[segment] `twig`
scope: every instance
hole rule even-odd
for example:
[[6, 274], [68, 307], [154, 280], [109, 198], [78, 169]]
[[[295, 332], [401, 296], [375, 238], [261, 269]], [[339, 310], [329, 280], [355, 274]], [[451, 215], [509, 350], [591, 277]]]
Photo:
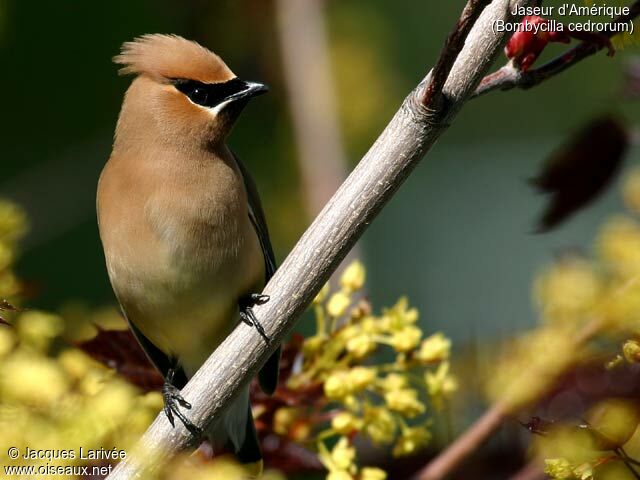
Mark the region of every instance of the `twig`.
[[[492, 34], [492, 24], [496, 21], [517, 21], [511, 14], [512, 6], [528, 6], [529, 0], [494, 0], [483, 12], [470, 32], [464, 47], [460, 53], [442, 90], [448, 101], [447, 108], [442, 110], [438, 122], [434, 122], [421, 98], [426, 79], [406, 99], [399, 110], [366, 155], [338, 190], [302, 237], [265, 288], [264, 293], [270, 295], [271, 301], [254, 309], [256, 316], [273, 342], [266, 344], [256, 331], [243, 324], [237, 325], [183, 389], [182, 394], [194, 407], [188, 413], [192, 422], [203, 428], [222, 414], [224, 409], [250, 380], [276, 347], [292, 329], [296, 322], [339, 263], [422, 158], [444, 131], [473, 92], [506, 41], [506, 33]], [[130, 479], [141, 475], [144, 469], [152, 465], [157, 468], [178, 452], [188, 447], [194, 441], [180, 423], [174, 429], [161, 413], [140, 440], [139, 447], [117, 466], [109, 476], [110, 480]]]
[[[603, 49], [606, 45], [588, 41], [584, 41], [556, 58], [537, 68], [523, 72], [511, 62], [484, 78], [475, 92], [474, 97], [482, 95], [495, 90], [509, 90], [514, 88], [529, 89], [566, 70], [579, 62]], [[629, 8], [629, 14], [620, 16], [610, 22], [610, 27], [602, 34], [611, 39], [616, 33], [613, 26], [634, 20], [640, 13], [640, 1], [635, 1]]]
[[486, 6], [491, 3], [491, 0], [469, 0], [464, 9], [458, 21], [449, 35], [446, 40], [439, 57], [431, 73], [431, 80], [425, 90], [422, 102], [426, 106], [432, 104], [436, 95], [440, 94], [445, 83], [471, 29]]
[[482, 445], [502, 424], [507, 417], [509, 410], [506, 404], [500, 403], [496, 403], [483, 413], [483, 415], [477, 420], [450, 445], [424, 468], [416, 478], [419, 480], [439, 480], [443, 478], [465, 459]]

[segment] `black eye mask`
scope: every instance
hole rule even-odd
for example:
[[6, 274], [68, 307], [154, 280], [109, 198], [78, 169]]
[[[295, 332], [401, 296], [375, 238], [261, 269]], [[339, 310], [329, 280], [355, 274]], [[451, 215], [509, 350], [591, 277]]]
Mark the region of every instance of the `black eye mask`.
[[236, 77], [225, 82], [212, 84], [199, 82], [194, 80], [177, 79], [172, 81], [173, 85], [190, 99], [194, 103], [205, 107], [212, 108], [229, 99], [236, 96], [240, 99], [240, 94], [250, 89], [250, 85]]

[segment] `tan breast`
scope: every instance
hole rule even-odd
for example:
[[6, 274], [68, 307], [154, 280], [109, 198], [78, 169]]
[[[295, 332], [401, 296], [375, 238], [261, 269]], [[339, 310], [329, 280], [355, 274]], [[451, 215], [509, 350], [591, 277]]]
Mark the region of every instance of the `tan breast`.
[[258, 238], [249, 220], [243, 180], [231, 155], [226, 149], [219, 153], [200, 157], [180, 155], [176, 152], [129, 152], [125, 155], [114, 155], [107, 164], [101, 176], [98, 192], [98, 218], [108, 271], [113, 288], [129, 319], [152, 341], [164, 351], [180, 357], [183, 362], [197, 368], [227, 334], [237, 319], [237, 300], [243, 295], [260, 289], [264, 278], [264, 262]]

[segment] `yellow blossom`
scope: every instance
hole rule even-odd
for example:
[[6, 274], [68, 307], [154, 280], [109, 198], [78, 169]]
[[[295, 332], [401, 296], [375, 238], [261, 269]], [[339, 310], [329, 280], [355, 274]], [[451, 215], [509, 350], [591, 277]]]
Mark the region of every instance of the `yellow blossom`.
[[587, 415], [587, 420], [591, 431], [595, 434], [597, 447], [602, 450], [613, 450], [619, 448], [628, 442], [636, 430], [640, 421], [640, 410], [635, 402], [618, 399], [607, 399], [600, 402], [590, 409]]
[[416, 354], [416, 358], [421, 361], [427, 363], [433, 363], [448, 359], [450, 355], [451, 341], [447, 338], [446, 338], [442, 332], [438, 332], [427, 337], [421, 344], [420, 348]]
[[383, 470], [378, 468], [372, 467], [365, 467], [361, 470], [359, 480], [386, 480], [388, 474]]
[[14, 346], [17, 340], [14, 331], [11, 327], [4, 325], [0, 325], [0, 358], [10, 353]]
[[391, 442], [394, 438], [397, 427], [397, 424], [389, 410], [383, 407], [367, 406], [364, 410], [364, 432], [374, 443], [383, 444]]
[[58, 361], [62, 367], [70, 377], [77, 380], [83, 378], [88, 373], [90, 369], [95, 368], [103, 369], [104, 367], [93, 360], [80, 350], [70, 348], [63, 351], [58, 357]]
[[629, 340], [624, 343], [623, 348], [623, 353], [626, 360], [631, 363], [640, 362], [640, 343], [636, 340]]
[[62, 318], [57, 315], [55, 315], [39, 311], [29, 311], [20, 315], [17, 324], [17, 329], [19, 337], [25, 342], [40, 349], [44, 349], [48, 347], [51, 340], [58, 336], [64, 329]]
[[417, 327], [413, 325], [409, 325], [393, 333], [390, 339], [390, 343], [396, 351], [405, 353], [416, 348], [420, 341], [423, 332]]
[[0, 271], [0, 297], [4, 298], [11, 297], [17, 294], [20, 289], [20, 284], [12, 271], [6, 270], [4, 271]]
[[537, 299], [541, 306], [545, 319], [558, 322], [575, 322], [579, 315], [593, 308], [597, 300], [601, 287], [599, 279], [589, 262], [577, 257], [568, 257], [553, 265], [540, 275], [535, 283], [535, 292]]
[[311, 356], [322, 348], [328, 338], [323, 335], [315, 335], [305, 339], [302, 347], [302, 351], [306, 357]]
[[408, 384], [408, 380], [406, 376], [401, 374], [395, 373], [391, 373], [383, 377], [385, 378], [380, 381], [380, 385], [385, 391], [389, 392], [405, 388]]
[[372, 367], [363, 367], [361, 366], [352, 368], [348, 373], [347, 381], [349, 387], [352, 392], [357, 392], [363, 390], [372, 384], [376, 378], [376, 369]]
[[409, 455], [416, 453], [422, 448], [426, 447], [431, 440], [432, 436], [428, 429], [424, 427], [412, 427], [403, 429], [399, 438], [393, 450], [393, 455], [397, 457]]
[[574, 479], [573, 471], [570, 463], [567, 459], [561, 458], [556, 458], [554, 459], [546, 459], [544, 472], [548, 475], [555, 480], [569, 480]]
[[14, 252], [12, 248], [6, 243], [0, 242], [0, 270], [4, 270], [10, 266], [14, 259]]
[[391, 330], [402, 330], [405, 326], [414, 324], [418, 318], [418, 311], [414, 308], [409, 308], [408, 303], [408, 299], [405, 297], [401, 297], [395, 305], [389, 309], [385, 310], [382, 321], [384, 329]]
[[273, 422], [275, 432], [281, 435], [287, 435], [294, 422], [299, 418], [300, 414], [299, 410], [295, 408], [289, 407], [282, 407], [277, 409], [274, 415]]
[[324, 392], [328, 399], [335, 400], [339, 400], [344, 398], [351, 393], [348, 383], [348, 374], [344, 371], [335, 371], [324, 381]]
[[640, 273], [640, 226], [636, 221], [629, 217], [620, 215], [615, 217], [606, 224], [600, 235], [598, 244], [600, 256], [614, 272], [624, 277], [637, 277]]
[[425, 377], [425, 381], [429, 395], [436, 409], [441, 409], [445, 400], [449, 399], [453, 393], [458, 389], [458, 380], [449, 373], [449, 362], [442, 362], [434, 373], [430, 372], [426, 372]]
[[366, 333], [362, 333], [352, 338], [347, 342], [346, 347], [348, 352], [352, 354], [356, 358], [363, 358], [365, 357], [376, 349], [376, 343], [373, 336]]
[[373, 317], [369, 316], [362, 319], [359, 324], [361, 331], [367, 334], [377, 334], [382, 332], [384, 328], [381, 321]]
[[329, 472], [326, 478], [326, 480], [353, 480], [354, 478], [351, 474], [345, 471], [339, 470], [335, 470]]
[[354, 431], [359, 430], [362, 426], [362, 420], [358, 418], [354, 415], [348, 412], [340, 412], [332, 419], [331, 424], [332, 428], [338, 433], [344, 435], [348, 435]]
[[[488, 382], [489, 395], [495, 400], [509, 403], [511, 408], [515, 410], [520, 406], [527, 404], [540, 396], [575, 359], [578, 352], [574, 337], [576, 329], [570, 325], [557, 325], [553, 324], [536, 329], [522, 335], [504, 351], [501, 359], [493, 370]], [[527, 376], [521, 373], [527, 371]]]
[[624, 362], [624, 358], [620, 355], [616, 355], [616, 356], [609, 360], [605, 363], [605, 368], [608, 370], [612, 370], [618, 367]]
[[67, 388], [67, 380], [62, 370], [56, 362], [46, 357], [24, 353], [16, 353], [3, 362], [3, 366], [0, 378], [0, 389], [3, 398], [9, 399], [29, 405], [44, 407], [50, 406], [63, 395]]
[[327, 304], [327, 311], [329, 315], [335, 318], [339, 317], [344, 314], [346, 310], [349, 306], [351, 301], [349, 296], [342, 292], [337, 292], [332, 295], [329, 300]]
[[328, 283], [323, 286], [314, 299], [313, 302], [314, 305], [318, 305], [325, 300], [329, 292], [329, 285]]
[[23, 209], [10, 201], [0, 200], [0, 241], [9, 243], [15, 241], [24, 235], [27, 229], [27, 222], [26, 215]]
[[363, 287], [365, 280], [365, 270], [363, 264], [359, 261], [356, 260], [347, 267], [341, 276], [340, 281], [341, 286], [345, 291], [350, 293], [359, 290]]
[[341, 328], [337, 331], [337, 336], [340, 340], [344, 342], [348, 342], [362, 334], [362, 328], [358, 323], [353, 325], [348, 325]]
[[386, 404], [390, 410], [400, 413], [410, 418], [412, 418], [420, 414], [424, 413], [426, 406], [418, 399], [418, 395], [415, 390], [407, 388], [387, 392], [384, 397]]
[[348, 439], [345, 437], [341, 437], [334, 447], [331, 452], [331, 456], [333, 463], [338, 469], [347, 470], [353, 466], [356, 455], [355, 448], [349, 445]]

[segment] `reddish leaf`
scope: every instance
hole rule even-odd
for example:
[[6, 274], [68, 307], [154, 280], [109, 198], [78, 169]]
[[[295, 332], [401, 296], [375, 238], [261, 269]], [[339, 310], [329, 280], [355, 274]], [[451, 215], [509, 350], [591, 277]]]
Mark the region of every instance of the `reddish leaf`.
[[[542, 29], [551, 29], [553, 25], [552, 21], [538, 16], [525, 16], [522, 20], [522, 24], [528, 28], [515, 32], [509, 40], [505, 48], [505, 54], [508, 58], [513, 60], [523, 71], [527, 71], [550, 42], [569, 43], [570, 39], [569, 35], [563, 31], [542, 31]], [[536, 33], [534, 28], [538, 28], [541, 30]]]
[[[569, 43], [572, 38], [595, 45], [599, 48], [607, 48], [609, 57], [616, 53], [609, 37], [603, 34], [573, 30], [560, 22], [533, 15], [524, 17], [521, 23], [525, 27], [515, 32], [509, 40], [505, 48], [505, 55], [515, 63], [521, 70], [526, 72], [534, 63], [549, 43]], [[566, 56], [567, 61], [572, 60], [572, 55]]]
[[621, 164], [629, 145], [628, 134], [623, 124], [613, 117], [606, 115], [592, 120], [579, 131], [569, 142], [550, 157], [539, 174], [531, 182], [540, 191], [551, 196], [536, 229], [542, 233], [552, 229], [597, 198], [613, 180]]
[[275, 469], [288, 474], [295, 473], [319, 471], [323, 471], [324, 467], [320, 462], [316, 454], [308, 450], [299, 444], [274, 434], [261, 438], [261, 446], [264, 456], [266, 467]]
[[150, 362], [133, 335], [129, 330], [105, 330], [98, 327], [98, 334], [90, 340], [76, 343], [78, 347], [94, 359], [115, 370], [133, 384], [145, 391], [153, 391], [160, 390], [164, 381], [162, 376]]

